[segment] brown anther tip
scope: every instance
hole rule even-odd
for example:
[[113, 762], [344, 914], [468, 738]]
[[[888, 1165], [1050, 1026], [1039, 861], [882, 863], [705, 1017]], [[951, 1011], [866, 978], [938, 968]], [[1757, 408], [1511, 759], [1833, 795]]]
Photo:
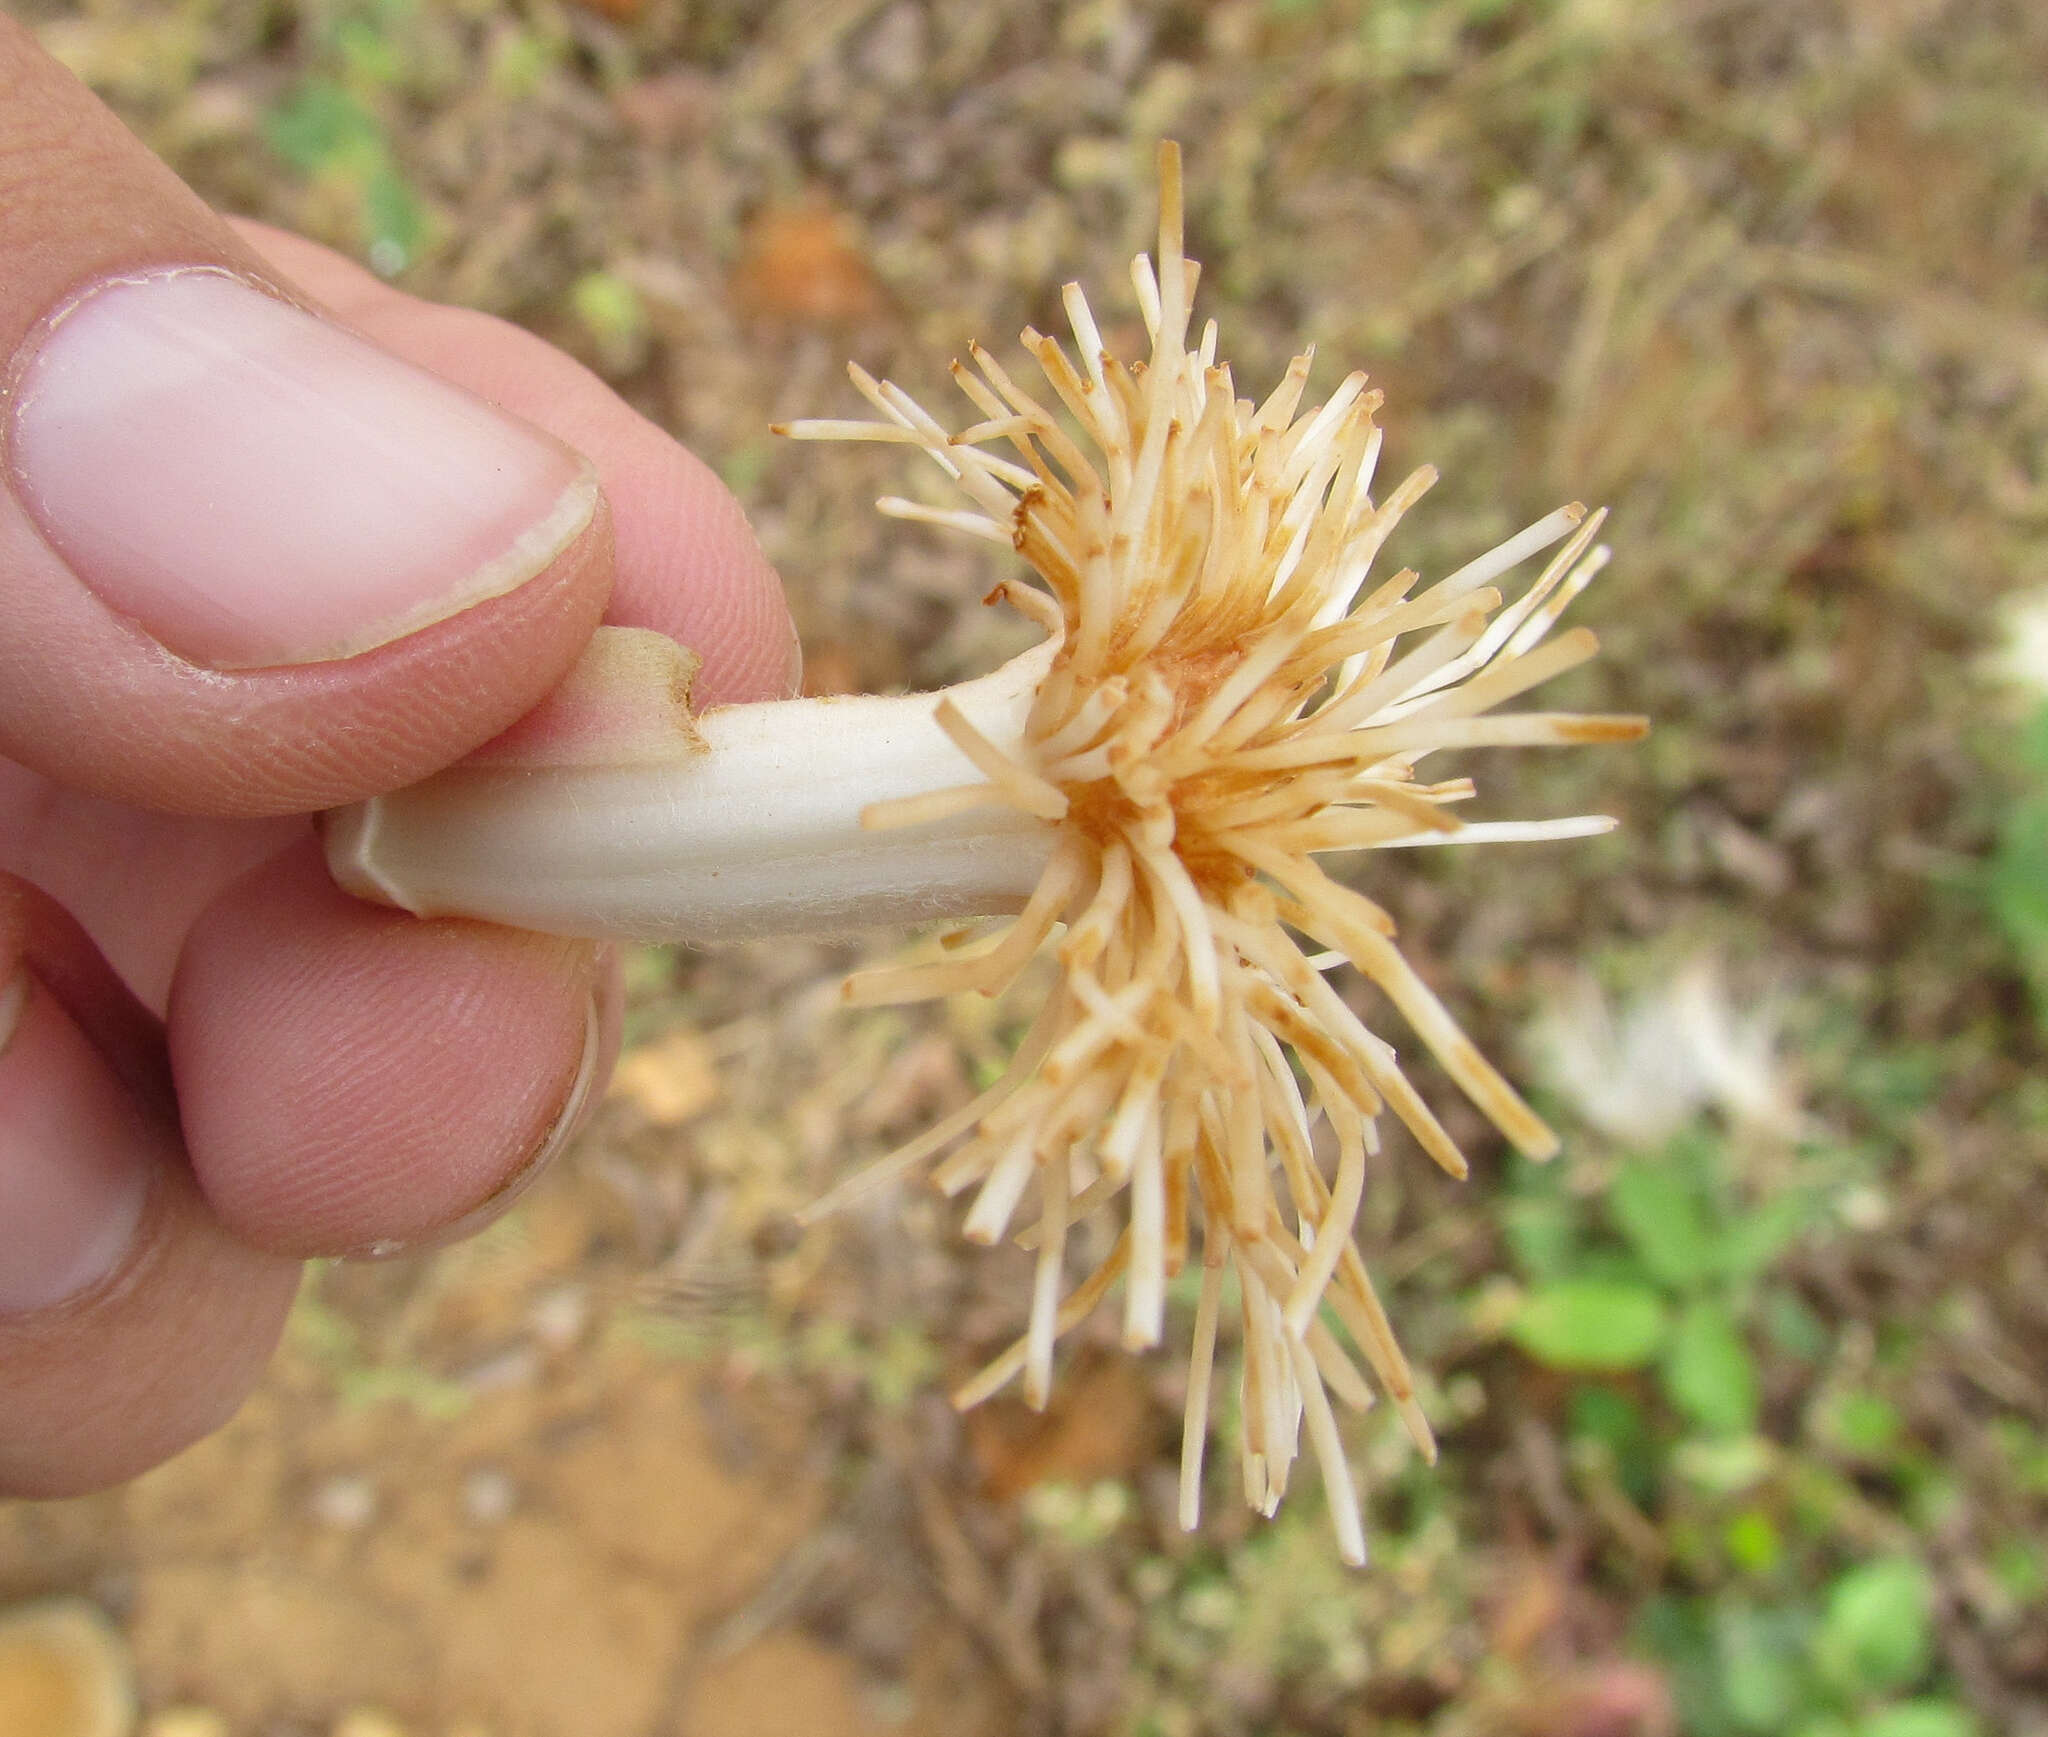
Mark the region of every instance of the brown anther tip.
[[1648, 735], [1650, 724], [1646, 717], [1636, 716], [1583, 718], [1560, 726], [1558, 733], [1560, 740], [1577, 745], [1606, 745], [1640, 741]]

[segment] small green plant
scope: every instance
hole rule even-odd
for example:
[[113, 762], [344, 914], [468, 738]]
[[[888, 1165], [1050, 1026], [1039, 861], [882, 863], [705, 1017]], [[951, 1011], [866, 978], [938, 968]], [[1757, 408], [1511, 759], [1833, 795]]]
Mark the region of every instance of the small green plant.
[[1757, 1602], [1730, 1598], [1664, 1597], [1645, 1609], [1640, 1636], [1670, 1669], [1686, 1731], [1699, 1737], [1973, 1737], [1980, 1729], [1970, 1713], [1952, 1700], [1927, 1692], [1935, 1655], [1929, 1574], [1915, 1558], [1891, 1554], [1844, 1568], [1824, 1587], [1817, 1602]]
[[2015, 755], [2023, 777], [2018, 793], [2003, 817], [1987, 875], [1986, 890], [1991, 911], [2013, 952], [2019, 969], [2030, 990], [2037, 1019], [2048, 1026], [2048, 702], [2038, 707], [2015, 736]]
[[645, 304], [632, 284], [614, 273], [599, 270], [582, 274], [570, 287], [569, 300], [572, 311], [592, 340], [605, 367], [615, 373], [627, 371], [644, 356], [648, 338], [648, 319]]
[[428, 229], [425, 211], [396, 158], [381, 111], [390, 90], [407, 74], [404, 34], [415, 0], [363, 0], [339, 12], [313, 45], [310, 69], [265, 118], [265, 135], [272, 149], [302, 177], [331, 191], [354, 211], [359, 244], [369, 264], [383, 276], [394, 276], [417, 259]]
[[[1649, 1518], [1668, 1557], [1666, 1591], [1645, 1605], [1635, 1638], [1668, 1670], [1684, 1729], [1695, 1737], [1969, 1737], [1978, 1729], [1966, 1709], [1939, 1694], [1930, 1574], [1905, 1543], [1910, 1534], [1868, 1500], [1853, 1478], [1888, 1482], [1907, 1511], [1940, 1481], [1884, 1394], [1847, 1379], [1825, 1385], [1801, 1406], [1798, 1444], [1765, 1433], [1766, 1362], [1823, 1367], [1833, 1348], [1830, 1334], [1772, 1269], [1822, 1218], [1823, 1195], [1790, 1179], [1803, 1159], [1788, 1156], [1787, 1178], [1759, 1190], [1737, 1185], [1730, 1139], [1697, 1122], [1655, 1152], [1624, 1157], [1599, 1196], [1575, 1193], [1565, 1173], [1522, 1165], [1500, 1210], [1504, 1234], [1527, 1287], [1506, 1332], [1535, 1362], [1580, 1379], [1565, 1403], [1575, 1465], [1617, 1488]], [[2014, 1586], [2025, 1584], [2027, 1565], [2014, 1561]], [[1891, 1541], [1871, 1555], [1872, 1532]], [[1808, 1173], [1826, 1160], [1804, 1153]]]
[[[1760, 1388], [1752, 1340], [1759, 1324], [1763, 1276], [1812, 1218], [1812, 1199], [1791, 1189], [1762, 1200], [1745, 1200], [1728, 1175], [1723, 1142], [1702, 1127], [1680, 1132], [1658, 1154], [1631, 1157], [1616, 1171], [1599, 1212], [1570, 1194], [1560, 1174], [1527, 1163], [1517, 1167], [1513, 1194], [1503, 1209], [1504, 1229], [1530, 1287], [1508, 1331], [1524, 1352], [1554, 1369], [1582, 1374], [1613, 1374], [1653, 1369], [1661, 1396], [1688, 1428], [1711, 1439], [1742, 1436], [1758, 1427]], [[1616, 1426], [1593, 1401], [1599, 1433], [1615, 1438]]]
[[342, 1408], [352, 1410], [393, 1403], [409, 1406], [418, 1416], [432, 1422], [448, 1422], [466, 1410], [473, 1396], [466, 1387], [411, 1361], [383, 1357], [377, 1349], [366, 1344], [355, 1321], [320, 1296], [321, 1274], [317, 1268], [295, 1303], [286, 1328], [289, 1346], [325, 1373]]
[[861, 1332], [842, 1320], [824, 1314], [796, 1323], [765, 1308], [756, 1298], [743, 1298], [730, 1308], [681, 1315], [656, 1309], [622, 1310], [611, 1329], [621, 1338], [668, 1360], [692, 1364], [716, 1357], [738, 1358], [755, 1370], [796, 1375], [810, 1380], [839, 1381], [863, 1389], [869, 1401], [884, 1412], [901, 1413], [937, 1374], [939, 1350], [922, 1330], [909, 1322], [892, 1325], [877, 1334]]

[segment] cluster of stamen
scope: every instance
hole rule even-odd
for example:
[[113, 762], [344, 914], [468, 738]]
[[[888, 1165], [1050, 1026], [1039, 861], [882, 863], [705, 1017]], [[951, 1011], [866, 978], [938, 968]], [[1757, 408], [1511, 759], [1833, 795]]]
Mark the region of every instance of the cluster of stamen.
[[[1181, 1523], [1196, 1524], [1225, 1272], [1234, 1267], [1242, 1346], [1242, 1484], [1252, 1507], [1271, 1515], [1284, 1493], [1305, 1422], [1346, 1560], [1365, 1557], [1358, 1498], [1332, 1409], [1389, 1397], [1424, 1455], [1435, 1454], [1410, 1373], [1353, 1236], [1381, 1111], [1390, 1111], [1445, 1171], [1466, 1173], [1459, 1148], [1325, 972], [1346, 961], [1385, 994], [1450, 1075], [1519, 1150], [1547, 1157], [1556, 1139], [1479, 1053], [1395, 947], [1388, 913], [1315, 863], [1317, 854], [1429, 843], [1579, 837], [1612, 824], [1600, 817], [1462, 826], [1449, 807], [1474, 794], [1469, 780], [1419, 781], [1416, 763], [1439, 748], [1629, 740], [1643, 731], [1637, 718], [1488, 713], [1594, 653], [1586, 630], [1545, 637], [1566, 605], [1604, 563], [1596, 516], [1565, 506], [1419, 594], [1411, 570], [1367, 586], [1380, 545], [1435, 479], [1426, 467], [1375, 500], [1379, 396], [1355, 373], [1319, 409], [1299, 410], [1311, 359], [1301, 355], [1262, 405], [1238, 399], [1212, 323], [1187, 347], [1197, 267], [1183, 256], [1179, 156], [1162, 149], [1159, 270], [1140, 255], [1132, 274], [1151, 343], [1149, 364], [1111, 357], [1078, 285], [1064, 292], [1080, 366], [1053, 337], [1024, 333], [1058, 406], [1031, 397], [978, 345], [953, 375], [981, 418], [953, 433], [895, 386], [852, 372], [882, 422], [805, 422], [792, 434], [911, 443], [939, 462], [973, 504], [953, 511], [888, 498], [881, 510], [1016, 546], [1043, 582], [998, 587], [1057, 644], [1020, 745], [993, 743], [943, 700], [936, 716], [982, 780], [869, 810], [867, 826], [914, 826], [987, 803], [1017, 807], [1056, 829], [1049, 868], [1022, 912], [994, 935], [949, 936], [951, 957], [863, 973], [847, 987], [866, 1006], [1008, 987], [1050, 943], [1059, 981], [1001, 1078], [972, 1102], [837, 1191], [830, 1205], [927, 1164], [947, 1195], [972, 1194], [964, 1234], [994, 1244], [1035, 1204], [1017, 1240], [1036, 1252], [1027, 1332], [954, 1396], [969, 1406], [1020, 1375], [1030, 1404], [1046, 1402], [1055, 1344], [1122, 1282], [1123, 1341], [1135, 1350], [1161, 1340], [1169, 1280], [1200, 1262], [1181, 1477]], [[1077, 1225], [1111, 1213], [1092, 1271], [1068, 1283]], [[1544, 571], [1510, 604], [1492, 582], [1553, 546]]]

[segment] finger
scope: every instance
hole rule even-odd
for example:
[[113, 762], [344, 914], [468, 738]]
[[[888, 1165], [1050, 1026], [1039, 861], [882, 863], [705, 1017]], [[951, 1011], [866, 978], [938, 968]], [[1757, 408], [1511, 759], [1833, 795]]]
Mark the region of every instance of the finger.
[[465, 921], [423, 921], [347, 898], [330, 881], [311, 844], [258, 868], [228, 889], [194, 925], [171, 988], [168, 1040], [191, 1160], [214, 1211], [238, 1234], [264, 1248], [301, 1255], [375, 1251], [465, 1235], [502, 1207], [565, 1145], [608, 1067], [618, 1033], [594, 947]]
[[610, 526], [592, 470], [564, 443], [312, 313], [11, 20], [0, 20], [0, 330], [0, 571], [9, 604], [0, 624], [0, 753], [80, 789], [146, 805], [217, 814], [265, 814], [329, 806], [415, 779], [495, 733], [548, 691], [600, 618], [611, 580]]
[[397, 291], [355, 263], [313, 242], [244, 219], [233, 225], [270, 263], [380, 345], [530, 419], [593, 459], [613, 514], [616, 576], [607, 621], [661, 631], [694, 649], [704, 659], [694, 692], [699, 705], [790, 697], [801, 683], [800, 654], [781, 586], [730, 491], [700, 460], [630, 408], [588, 369], [531, 334], [485, 314], [426, 302]]
[[100, 1487], [152, 1465], [221, 1423], [252, 1385], [276, 1339], [297, 1282], [297, 1264], [255, 1251], [230, 1236], [206, 1208], [180, 1153], [158, 1027], [120, 986], [73, 922], [25, 884], [0, 876], [0, 1495], [55, 1496]]
[[[0, 760], [0, 868], [42, 887], [78, 920], [122, 979], [147, 1007], [162, 1013], [179, 949], [190, 926], [226, 885], [308, 835], [313, 824], [303, 816], [228, 823], [149, 811], [69, 790], [10, 761]], [[147, 865], [147, 897], [137, 897], [137, 865]]]

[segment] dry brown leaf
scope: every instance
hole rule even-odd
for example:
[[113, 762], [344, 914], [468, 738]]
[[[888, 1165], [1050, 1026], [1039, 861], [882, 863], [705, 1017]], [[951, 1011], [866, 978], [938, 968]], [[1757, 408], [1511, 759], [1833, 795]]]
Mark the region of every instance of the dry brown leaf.
[[800, 205], [768, 206], [755, 215], [744, 232], [740, 261], [732, 280], [732, 300], [742, 316], [774, 321], [828, 325], [851, 324], [878, 316], [885, 305], [882, 292], [843, 215], [814, 199]]
[[96, 1608], [77, 1599], [56, 1599], [0, 1614], [0, 1731], [50, 1737], [122, 1737], [135, 1720], [132, 1669], [123, 1640]]
[[1154, 1458], [1157, 1433], [1143, 1370], [1126, 1359], [1105, 1359], [1070, 1373], [1055, 1388], [1046, 1411], [1036, 1414], [1015, 1398], [993, 1401], [967, 1413], [966, 1424], [971, 1451], [990, 1495], [1004, 1501], [1046, 1481], [1082, 1484], [1128, 1475]]
[[1567, 1590], [1556, 1567], [1532, 1553], [1519, 1553], [1501, 1573], [1499, 1601], [1490, 1614], [1488, 1624], [1491, 1654], [1510, 1662], [1521, 1662], [1557, 1625], [1564, 1616]]
[[648, 1122], [661, 1127], [676, 1127], [701, 1113], [716, 1100], [719, 1089], [716, 1065], [701, 1035], [686, 1026], [623, 1054], [614, 1072], [610, 1095], [629, 1102]]

